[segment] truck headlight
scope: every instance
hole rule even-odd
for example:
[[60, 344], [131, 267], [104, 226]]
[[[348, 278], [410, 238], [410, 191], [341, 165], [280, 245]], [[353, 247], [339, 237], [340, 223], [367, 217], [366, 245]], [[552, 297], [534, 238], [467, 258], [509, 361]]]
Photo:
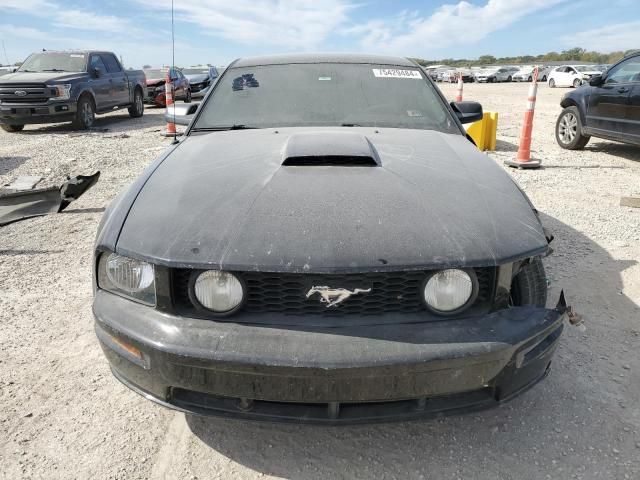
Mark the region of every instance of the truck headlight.
[[70, 93], [72, 86], [71, 84], [60, 84], [58, 85], [49, 85], [48, 88], [52, 89], [53, 100], [70, 100]]
[[98, 268], [98, 287], [111, 292], [149, 305], [155, 305], [156, 301], [155, 282], [155, 272], [153, 264], [143, 261], [130, 258], [114, 253], [105, 253], [100, 256]]
[[456, 313], [469, 305], [477, 294], [477, 279], [474, 272], [460, 269], [447, 269], [435, 273], [428, 278], [424, 286], [424, 299], [428, 308], [436, 313], [443, 314], [451, 314]]
[[193, 285], [191, 290], [198, 304], [208, 310], [218, 313], [229, 313], [237, 308], [242, 303], [244, 296], [244, 289], [242, 284], [239, 279], [230, 273], [216, 270], [208, 270], [199, 274], [192, 280]]

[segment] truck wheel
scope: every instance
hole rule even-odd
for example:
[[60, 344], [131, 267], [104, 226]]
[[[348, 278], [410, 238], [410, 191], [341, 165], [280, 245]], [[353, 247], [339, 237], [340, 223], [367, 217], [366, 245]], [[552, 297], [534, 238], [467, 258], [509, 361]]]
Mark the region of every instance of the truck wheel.
[[186, 92], [184, 100], [184, 103], [191, 103], [192, 99], [192, 94], [190, 89], [189, 88]]
[[557, 120], [555, 133], [557, 142], [562, 148], [570, 150], [581, 150], [588, 142], [590, 137], [582, 134], [582, 127], [578, 108], [574, 106], [570, 106], [563, 110]]
[[555, 80], [553, 78], [549, 80], [549, 87], [551, 88], [555, 88], [556, 86]]
[[83, 95], [78, 102], [75, 118], [72, 123], [73, 127], [77, 129], [89, 129], [93, 125], [95, 118], [95, 109], [92, 98], [87, 95]]
[[582, 85], [582, 81], [579, 79], [575, 79], [573, 83], [573, 87], [576, 88], [577, 88]]
[[134, 97], [132, 105], [128, 109], [130, 117], [134, 118], [138, 118], [143, 116], [144, 108], [143, 98], [141, 90], [137, 87], [134, 92]]
[[547, 284], [546, 275], [542, 261], [540, 257], [536, 257], [521, 267], [520, 272], [516, 275], [512, 281], [511, 290], [511, 296], [512, 304], [516, 306], [523, 306], [528, 305], [542, 307], [546, 306], [547, 292]]
[[2, 124], [0, 127], [1, 128], [5, 131], [11, 133], [15, 133], [19, 132], [23, 130], [25, 125], [14, 125]]

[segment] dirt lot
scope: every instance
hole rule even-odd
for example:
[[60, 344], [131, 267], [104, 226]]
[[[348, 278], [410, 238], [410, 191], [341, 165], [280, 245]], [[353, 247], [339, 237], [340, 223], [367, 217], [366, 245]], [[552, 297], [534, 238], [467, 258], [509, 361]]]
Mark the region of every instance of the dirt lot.
[[[554, 254], [545, 261], [550, 281], [550, 302], [554, 302], [563, 287], [570, 302], [586, 317], [586, 331], [567, 328], [550, 376], [533, 390], [501, 408], [477, 414], [422, 422], [338, 428], [260, 424], [226, 420], [193, 418], [158, 407], [126, 389], [112, 377], [92, 330], [90, 265], [93, 237], [105, 206], [170, 142], [158, 135], [163, 126], [161, 110], [148, 110], [142, 119], [130, 120], [125, 112], [102, 117], [91, 133], [73, 132], [66, 126], [34, 126], [15, 136], [0, 131], [0, 185], [25, 174], [46, 176], [42, 185], [60, 182], [65, 174], [86, 174], [102, 170], [101, 182], [64, 213], [25, 221], [0, 228], [0, 433], [0, 478], [159, 478], [432, 479], [459, 478], [516, 479], [640, 479], [640, 269], [640, 210], [619, 206], [620, 195], [640, 195], [640, 148], [593, 140], [582, 153], [560, 150], [552, 135], [562, 89], [539, 88], [533, 150], [546, 168], [535, 171], [509, 170], [532, 199], [556, 237]], [[465, 85], [465, 98], [481, 100], [486, 110], [500, 112], [498, 151], [490, 154], [498, 163], [515, 155], [528, 84], [472, 85]], [[443, 85], [447, 97], [454, 97], [454, 85]]]

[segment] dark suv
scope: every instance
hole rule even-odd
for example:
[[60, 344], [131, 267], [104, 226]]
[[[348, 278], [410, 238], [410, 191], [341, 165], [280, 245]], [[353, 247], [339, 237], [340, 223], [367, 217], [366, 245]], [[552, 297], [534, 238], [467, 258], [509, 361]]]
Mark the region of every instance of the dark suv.
[[592, 77], [589, 83], [565, 95], [560, 103], [563, 109], [556, 123], [556, 140], [562, 148], [574, 150], [582, 149], [592, 136], [631, 144], [640, 145], [640, 51], [632, 55], [625, 58], [610, 68], [606, 73]]

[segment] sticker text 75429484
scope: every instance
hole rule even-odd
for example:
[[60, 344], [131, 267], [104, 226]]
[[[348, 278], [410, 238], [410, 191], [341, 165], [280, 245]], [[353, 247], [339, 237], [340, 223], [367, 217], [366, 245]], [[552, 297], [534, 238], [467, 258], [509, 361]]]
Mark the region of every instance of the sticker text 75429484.
[[422, 77], [418, 70], [397, 69], [393, 69], [383, 68], [381, 69], [372, 69], [375, 77], [380, 78], [394, 78], [417, 79], [421, 79]]

